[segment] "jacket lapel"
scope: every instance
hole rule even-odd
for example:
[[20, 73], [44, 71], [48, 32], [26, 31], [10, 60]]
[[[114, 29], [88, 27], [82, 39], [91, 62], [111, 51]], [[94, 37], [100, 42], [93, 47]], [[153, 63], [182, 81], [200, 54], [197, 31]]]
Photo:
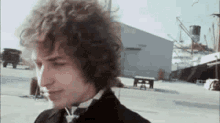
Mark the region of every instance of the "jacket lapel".
[[46, 122], [47, 123], [61, 123], [63, 122], [59, 122], [64, 118], [62, 118], [64, 114], [64, 110], [63, 109], [59, 110], [57, 109], [53, 109], [55, 110], [52, 110]]
[[[120, 105], [120, 103], [116, 96], [114, 94], [111, 89], [108, 89], [102, 96], [99, 101], [95, 103], [89, 107], [88, 111], [78, 119], [77, 121], [86, 122], [98, 122], [102, 121], [105, 122], [108, 115], [106, 115], [106, 111], [111, 112], [118, 112], [114, 110], [118, 109], [116, 107]], [[49, 115], [49, 116], [46, 122], [44, 123], [66, 123], [66, 119], [64, 117], [65, 109], [57, 110], [59, 109], [53, 109]], [[108, 119], [111, 120], [118, 118], [117, 115], [117, 113], [113, 114], [111, 114], [111, 116], [113, 119]]]
[[[89, 107], [88, 111], [82, 116], [79, 119], [80, 122], [106, 122], [106, 119], [108, 119], [108, 121], [116, 121], [114, 120], [119, 118], [118, 117], [117, 112], [116, 114], [118, 108], [117, 108], [120, 104], [119, 100], [117, 98], [111, 90], [112, 89], [109, 89], [103, 94], [99, 101]], [[111, 113], [111, 117], [109, 120], [109, 115], [106, 114]], [[113, 114], [110, 112], [114, 112]]]

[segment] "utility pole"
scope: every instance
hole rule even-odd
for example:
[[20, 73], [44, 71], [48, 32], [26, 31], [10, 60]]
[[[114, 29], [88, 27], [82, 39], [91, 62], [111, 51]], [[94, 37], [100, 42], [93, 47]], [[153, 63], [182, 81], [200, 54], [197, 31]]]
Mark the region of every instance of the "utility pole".
[[218, 18], [218, 27], [217, 25], [218, 29], [218, 33], [219, 37], [218, 36], [218, 41], [215, 42], [217, 42], [216, 47], [217, 47], [216, 50], [218, 52], [220, 52], [220, 14], [212, 14], [213, 16], [217, 16]]
[[108, 7], [108, 11], [111, 12], [111, 5], [112, 7], [111, 3], [112, 5], [112, 0], [109, 0]]
[[212, 25], [213, 32], [214, 44], [214, 48], [217, 52], [217, 45], [216, 47], [217, 42], [215, 38], [215, 31], [214, 22]]
[[216, 79], [218, 79], [218, 66], [217, 61], [218, 63], [218, 57], [216, 56], [215, 55], [216, 59]]

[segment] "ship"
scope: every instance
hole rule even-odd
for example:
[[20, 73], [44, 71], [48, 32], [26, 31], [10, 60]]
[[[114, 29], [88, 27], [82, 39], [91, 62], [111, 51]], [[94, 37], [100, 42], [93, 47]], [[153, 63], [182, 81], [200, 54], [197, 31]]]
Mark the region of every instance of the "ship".
[[[182, 29], [187, 32], [185, 33], [191, 34], [188, 36], [193, 37], [193, 32], [197, 32], [197, 37], [195, 35], [190, 46], [185, 46], [180, 44], [184, 42], [180, 38], [179, 43], [179, 45], [174, 48], [175, 52], [175, 48], [183, 51], [185, 55], [180, 56], [178, 57], [184, 59], [188, 59], [183, 62], [183, 64], [187, 64], [184, 68], [180, 68], [171, 72], [170, 77], [170, 79], [176, 79], [193, 83], [196, 83], [197, 80], [204, 80], [203, 82], [208, 79], [219, 79], [220, 67], [220, 35], [219, 33], [220, 31], [218, 27], [218, 38], [212, 40], [214, 45], [213, 48], [208, 48], [208, 45], [204, 45], [200, 43], [198, 43], [199, 39], [198, 34], [200, 37], [200, 34], [198, 33], [201, 28], [200, 26], [196, 25], [194, 25], [190, 26], [190, 31], [188, 32], [185, 29], [184, 25], [180, 22], [182, 25]], [[218, 17], [219, 22], [220, 14], [214, 14], [212, 15]], [[205, 35], [204, 37], [204, 38], [207, 43]], [[193, 41], [193, 40], [197, 40], [197, 42]], [[193, 56], [197, 56], [196, 55], [198, 56], [193, 58]], [[200, 54], [200, 56], [197, 55]]]

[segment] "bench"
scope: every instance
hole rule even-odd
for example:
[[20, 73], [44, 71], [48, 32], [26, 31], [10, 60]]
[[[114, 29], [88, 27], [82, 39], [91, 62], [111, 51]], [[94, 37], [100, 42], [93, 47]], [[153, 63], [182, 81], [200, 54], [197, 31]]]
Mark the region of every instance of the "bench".
[[[155, 78], [151, 77], [136, 76], [135, 76], [134, 79], [134, 85], [132, 86], [137, 87], [137, 84], [141, 84], [140, 89], [143, 88], [145, 88], [146, 91], [146, 87], [145, 84], [149, 84], [151, 89], [152, 88], [153, 88]], [[142, 82], [139, 82], [140, 81]]]

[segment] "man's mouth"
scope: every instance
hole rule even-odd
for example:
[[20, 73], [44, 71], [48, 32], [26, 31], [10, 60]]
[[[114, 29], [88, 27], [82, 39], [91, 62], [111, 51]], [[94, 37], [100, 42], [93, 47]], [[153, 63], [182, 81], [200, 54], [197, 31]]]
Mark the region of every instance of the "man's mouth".
[[51, 94], [49, 95], [57, 94], [63, 91], [64, 90], [51, 90], [47, 91], [41, 91], [42, 94], [47, 94], [45, 95]]
[[64, 90], [58, 90], [54, 91], [50, 91], [46, 92], [50, 94], [50, 95], [57, 94], [63, 91]]
[[60, 93], [61, 94], [64, 90], [50, 90], [45, 92], [44, 91], [44, 95], [50, 99], [51, 101], [55, 101], [60, 99], [61, 97]]

